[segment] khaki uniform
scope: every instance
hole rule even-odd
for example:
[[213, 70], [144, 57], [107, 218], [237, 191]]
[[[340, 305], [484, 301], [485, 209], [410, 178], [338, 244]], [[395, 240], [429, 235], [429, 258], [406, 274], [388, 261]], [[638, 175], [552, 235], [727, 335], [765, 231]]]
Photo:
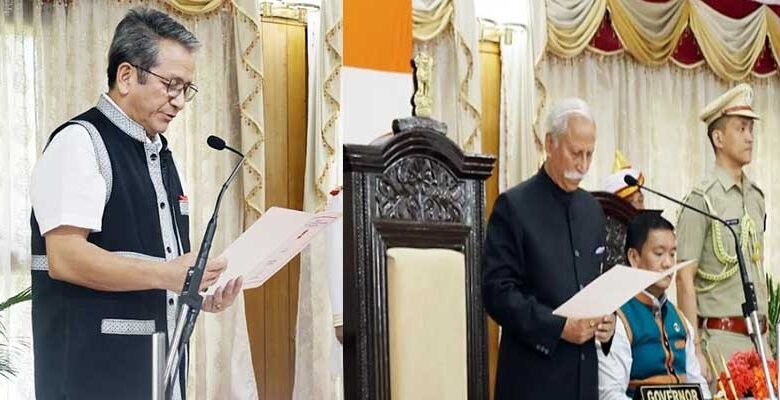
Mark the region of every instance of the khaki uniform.
[[[691, 210], [682, 209], [677, 226], [678, 244], [678, 260], [699, 259], [695, 284], [699, 318], [714, 317], [741, 317], [744, 300], [741, 278], [736, 262], [724, 264], [717, 256], [715, 246], [720, 242], [727, 257], [736, 257], [734, 239], [728, 229], [721, 224]], [[755, 286], [759, 316], [766, 316], [768, 308], [768, 295], [765, 272], [763, 265], [763, 237], [766, 219], [764, 196], [760, 188], [743, 174], [741, 187], [722, 168], [717, 168], [690, 192], [686, 200], [687, 204], [709, 212], [727, 221], [743, 242], [743, 253], [747, 269]], [[722, 353], [727, 360], [735, 351], [751, 350], [753, 346], [749, 336], [723, 330], [701, 329], [701, 338], [707, 341], [709, 350]], [[748, 238], [741, 233], [744, 227], [750, 228]], [[712, 240], [719, 227], [719, 240]], [[714, 223], [721, 225], [713, 230]]]

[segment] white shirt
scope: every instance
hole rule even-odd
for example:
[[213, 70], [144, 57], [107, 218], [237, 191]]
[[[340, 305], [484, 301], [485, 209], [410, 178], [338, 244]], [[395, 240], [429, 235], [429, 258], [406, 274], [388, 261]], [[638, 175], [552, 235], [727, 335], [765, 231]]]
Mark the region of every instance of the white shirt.
[[102, 227], [102, 216], [105, 203], [106, 183], [99, 171], [95, 151], [88, 132], [83, 126], [74, 124], [66, 127], [54, 137], [34, 168], [31, 183], [31, 202], [42, 235], [60, 226], [66, 225], [88, 229], [92, 232], [100, 232]]
[[[616, 318], [615, 330], [610, 350], [608, 355], [604, 355], [600, 344], [597, 340], [599, 367], [599, 400], [630, 400], [626, 393], [630, 379], [630, 373], [633, 359], [630, 344], [627, 337], [627, 332], [621, 318]], [[686, 356], [686, 374], [688, 383], [698, 383], [701, 387], [704, 398], [712, 398], [707, 382], [701, 374], [701, 369], [696, 355], [694, 341], [689, 338], [686, 342], [685, 352]], [[687, 332], [694, 332], [693, 328], [685, 318], [681, 318], [686, 325]]]
[[[64, 225], [87, 229], [93, 232], [101, 231], [107, 189], [105, 180], [100, 172], [96, 154], [89, 132], [82, 125], [71, 124], [61, 130], [51, 141], [34, 168], [30, 188], [32, 207], [42, 235], [60, 226]], [[151, 139], [143, 133], [143, 128], [132, 120], [108, 95], [102, 93], [97, 108], [111, 107], [133, 127], [132, 133], [124, 132], [138, 140], [143, 140], [147, 153], [159, 153], [163, 145], [159, 135]], [[160, 211], [162, 238], [165, 248], [170, 247], [172, 252], [166, 254], [165, 261], [170, 260], [180, 255], [176, 234], [171, 223], [170, 211], [174, 207], [167, 207], [164, 211]], [[167, 291], [166, 300], [168, 338], [172, 339], [178, 300], [178, 296], [175, 292]], [[167, 201], [166, 196], [161, 181], [154, 187], [160, 200]], [[174, 399], [181, 398], [179, 385], [174, 386]], [[181, 172], [178, 172], [182, 187], [186, 191]], [[160, 160], [158, 156], [154, 162], [158, 170]]]
[[[37, 221], [42, 235], [57, 227], [65, 225], [88, 229], [92, 232], [100, 232], [102, 227], [102, 217], [105, 203], [106, 183], [99, 170], [95, 151], [88, 131], [82, 125], [72, 124], [63, 129], [53, 138], [35, 166], [31, 181], [31, 200]], [[163, 147], [159, 135], [155, 135], [153, 140], [146, 137], [146, 143], [153, 144], [158, 152]], [[100, 97], [107, 101], [127, 118], [130, 119], [105, 93]]]

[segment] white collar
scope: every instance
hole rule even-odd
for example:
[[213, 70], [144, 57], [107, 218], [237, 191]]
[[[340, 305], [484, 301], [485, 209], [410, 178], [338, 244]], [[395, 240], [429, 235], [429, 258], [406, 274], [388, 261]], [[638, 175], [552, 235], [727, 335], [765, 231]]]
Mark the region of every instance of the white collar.
[[667, 296], [665, 292], [661, 294], [660, 298], [652, 294], [646, 290], [642, 290], [642, 292], [652, 300], [654, 307], [655, 307], [660, 310], [667, 300]]
[[124, 132], [136, 140], [140, 141], [147, 144], [153, 144], [159, 149], [163, 146], [159, 134], [155, 134], [153, 139], [150, 139], [143, 127], [128, 116], [111, 98], [106, 92], [100, 95], [96, 108], [104, 114], [107, 118]]

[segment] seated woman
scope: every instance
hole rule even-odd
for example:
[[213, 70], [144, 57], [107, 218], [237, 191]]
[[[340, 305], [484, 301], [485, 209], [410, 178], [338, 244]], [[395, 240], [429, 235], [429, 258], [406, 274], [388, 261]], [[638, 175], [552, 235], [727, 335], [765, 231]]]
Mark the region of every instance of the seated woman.
[[[692, 336], [693, 328], [678, 308], [667, 299], [665, 292], [671, 282], [672, 276], [667, 276], [632, 298], [617, 311], [616, 327], [611, 349], [607, 356], [598, 350], [599, 364], [599, 396], [601, 400], [631, 399], [638, 386], [652, 384], [700, 383], [705, 399], [711, 397], [707, 383], [701, 373]], [[632, 267], [655, 271], [665, 270], [675, 265], [676, 239], [672, 224], [661, 216], [659, 211], [645, 211], [636, 216], [627, 228], [626, 245], [626, 256]]]

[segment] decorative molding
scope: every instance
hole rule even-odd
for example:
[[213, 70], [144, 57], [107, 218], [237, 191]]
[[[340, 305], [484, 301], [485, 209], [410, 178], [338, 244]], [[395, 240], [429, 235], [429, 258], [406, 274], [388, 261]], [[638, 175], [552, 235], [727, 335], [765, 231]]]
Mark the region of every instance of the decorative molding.
[[463, 220], [465, 195], [463, 184], [439, 162], [424, 156], [402, 158], [381, 175], [378, 175], [376, 185], [377, 189], [376, 196], [377, 214], [381, 218], [423, 221], [453, 222], [459, 222]]
[[345, 175], [353, 171], [382, 173], [397, 160], [410, 154], [421, 155], [427, 155], [442, 163], [457, 179], [486, 179], [490, 177], [494, 167], [495, 157], [491, 156], [470, 154], [464, 154], [458, 146], [445, 136], [444, 132], [437, 130], [444, 125], [433, 123], [417, 123], [403, 119], [394, 124], [394, 128], [399, 128], [397, 132], [379, 137], [368, 145], [344, 144], [344, 169]]

